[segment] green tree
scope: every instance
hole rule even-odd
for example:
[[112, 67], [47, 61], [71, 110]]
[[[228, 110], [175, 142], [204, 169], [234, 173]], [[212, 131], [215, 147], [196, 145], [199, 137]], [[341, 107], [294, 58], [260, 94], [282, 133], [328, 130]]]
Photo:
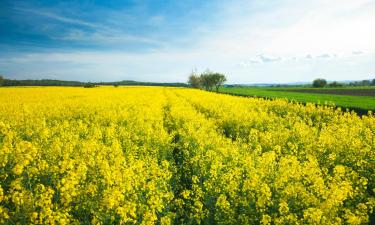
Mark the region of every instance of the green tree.
[[343, 87], [344, 85], [345, 84], [341, 83], [335, 81], [333, 82], [328, 84], [329, 87]]
[[370, 86], [371, 85], [371, 81], [369, 80], [362, 80], [361, 83], [362, 83], [361, 86]]
[[226, 80], [226, 78], [224, 74], [216, 73], [212, 74], [211, 74], [214, 86], [215, 86], [216, 90], [217, 93], [219, 91], [219, 87], [223, 85]]
[[94, 83], [88, 82], [89, 83], [85, 83], [83, 87], [86, 88], [95, 88], [96, 86]]
[[197, 74], [196, 70], [193, 70], [190, 75], [188, 79], [188, 84], [193, 88], [200, 88], [201, 86], [201, 79]]
[[315, 79], [313, 82], [312, 86], [316, 88], [326, 87], [325, 86], [327, 85], [327, 81], [324, 79], [318, 78], [320, 79]]
[[4, 84], [4, 80], [3, 76], [0, 75], [0, 86], [3, 86]]
[[201, 84], [207, 91], [211, 91], [214, 84], [214, 81], [212, 75], [214, 73], [209, 70], [207, 70], [200, 75]]
[[212, 91], [214, 87], [218, 93], [219, 88], [226, 80], [225, 74], [215, 73], [209, 70], [206, 70], [205, 72], [201, 74], [200, 78], [200, 82], [203, 87], [208, 91]]

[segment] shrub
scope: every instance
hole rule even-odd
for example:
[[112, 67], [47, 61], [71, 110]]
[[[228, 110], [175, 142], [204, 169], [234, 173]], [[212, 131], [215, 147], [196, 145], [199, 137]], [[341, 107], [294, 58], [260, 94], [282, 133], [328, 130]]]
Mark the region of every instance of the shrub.
[[313, 82], [312, 86], [316, 88], [326, 87], [325, 86], [327, 85], [327, 81], [324, 79], [322, 79], [318, 78], [320, 79], [315, 79]]
[[92, 83], [88, 82], [90, 83], [87, 83], [82, 87], [87, 88], [92, 88], [96, 87], [96, 85]]

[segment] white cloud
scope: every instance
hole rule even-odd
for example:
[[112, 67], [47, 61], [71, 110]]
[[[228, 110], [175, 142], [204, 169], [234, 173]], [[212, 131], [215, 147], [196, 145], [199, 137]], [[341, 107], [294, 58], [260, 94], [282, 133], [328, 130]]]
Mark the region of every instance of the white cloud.
[[331, 58], [331, 55], [327, 54], [321, 54], [323, 55], [318, 55], [317, 58], [322, 59], [326, 59]]
[[360, 55], [365, 53], [362, 51], [353, 51], [352, 54], [355, 55]]
[[364, 0], [332, 0], [330, 1], [322, 0], [316, 1], [283, 1], [284, 3], [276, 6], [272, 6], [260, 12], [251, 12], [252, 4], [246, 3], [234, 5], [227, 5], [229, 13], [224, 17], [226, 21], [223, 21], [221, 27], [211, 35], [207, 35], [201, 42], [201, 48], [205, 48], [211, 51], [222, 52], [237, 56], [241, 55], [247, 57], [248, 55], [269, 54], [282, 57], [296, 55], [305, 55], [309, 54], [320, 55], [330, 52], [333, 54], [348, 54], [355, 50], [368, 51], [374, 52], [375, 50], [375, 18], [375, 5], [374, 1]]
[[314, 54], [321, 54], [328, 51], [340, 54], [347, 54], [356, 49], [365, 49], [369, 51], [375, 51], [375, 36], [375, 10], [374, 6], [366, 8], [369, 1], [364, 1], [360, 0], [352, 1], [345, 0], [343, 1], [321, 1], [316, 7], [311, 9], [296, 23], [288, 27], [280, 29], [272, 39], [270, 43], [266, 48], [266, 51], [282, 54], [301, 54], [305, 53]]

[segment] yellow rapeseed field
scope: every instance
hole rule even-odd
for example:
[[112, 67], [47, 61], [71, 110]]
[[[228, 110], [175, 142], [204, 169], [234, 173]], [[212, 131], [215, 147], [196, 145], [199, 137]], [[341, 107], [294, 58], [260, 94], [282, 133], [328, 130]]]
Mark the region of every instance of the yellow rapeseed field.
[[261, 99], [236, 97], [183, 88], [139, 87], [101, 87], [88, 89], [61, 87], [32, 87], [26, 88], [0, 88], [0, 224], [226, 224], [367, 224], [375, 222], [374, 210], [375, 202], [375, 117], [371, 115], [362, 117], [323, 106], [293, 104], [283, 100], [270, 101]]

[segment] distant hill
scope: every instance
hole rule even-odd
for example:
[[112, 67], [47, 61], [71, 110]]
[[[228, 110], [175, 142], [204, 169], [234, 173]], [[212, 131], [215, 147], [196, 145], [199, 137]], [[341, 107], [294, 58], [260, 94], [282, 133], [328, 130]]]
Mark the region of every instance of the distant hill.
[[264, 87], [281, 86], [299, 86], [308, 85], [312, 83], [310, 82], [294, 82], [292, 83], [281, 83], [283, 84], [275, 83], [259, 83], [241, 84], [227, 84], [224, 86], [231, 87]]
[[131, 86], [162, 86], [181, 87], [185, 87], [188, 85], [184, 83], [167, 83], [147, 82], [143, 82], [127, 80], [122, 81], [110, 82], [83, 82], [75, 81], [53, 80], [49, 79], [33, 80], [20, 80], [4, 79], [4, 86], [68, 86], [77, 87], [89, 85], [108, 85]]
[[84, 82], [74, 81], [52, 80], [50, 79], [34, 80], [29, 80], [31, 79], [25, 80], [20, 80], [4, 79], [4, 86], [84, 86], [85, 84]]
[[111, 85], [130, 86], [164, 86], [181, 87], [185, 87], [189, 86], [185, 83], [177, 83], [179, 82], [173, 83], [167, 83], [149, 82], [143, 82], [128, 80], [123, 80], [125, 81], [107, 82], [101, 82], [95, 83], [93, 84], [100, 85]]
[[[304, 86], [311, 86], [312, 82], [293, 82], [289, 83], [261, 83], [241, 84], [226, 84], [223, 86], [230, 87], [292, 87], [299, 86], [297, 87]], [[328, 84], [332, 83], [333, 82], [337, 82], [341, 84], [352, 86], [364, 86], [373, 85], [374, 81], [375, 80], [368, 79], [370, 80], [345, 80], [339, 81], [327, 80]]]

